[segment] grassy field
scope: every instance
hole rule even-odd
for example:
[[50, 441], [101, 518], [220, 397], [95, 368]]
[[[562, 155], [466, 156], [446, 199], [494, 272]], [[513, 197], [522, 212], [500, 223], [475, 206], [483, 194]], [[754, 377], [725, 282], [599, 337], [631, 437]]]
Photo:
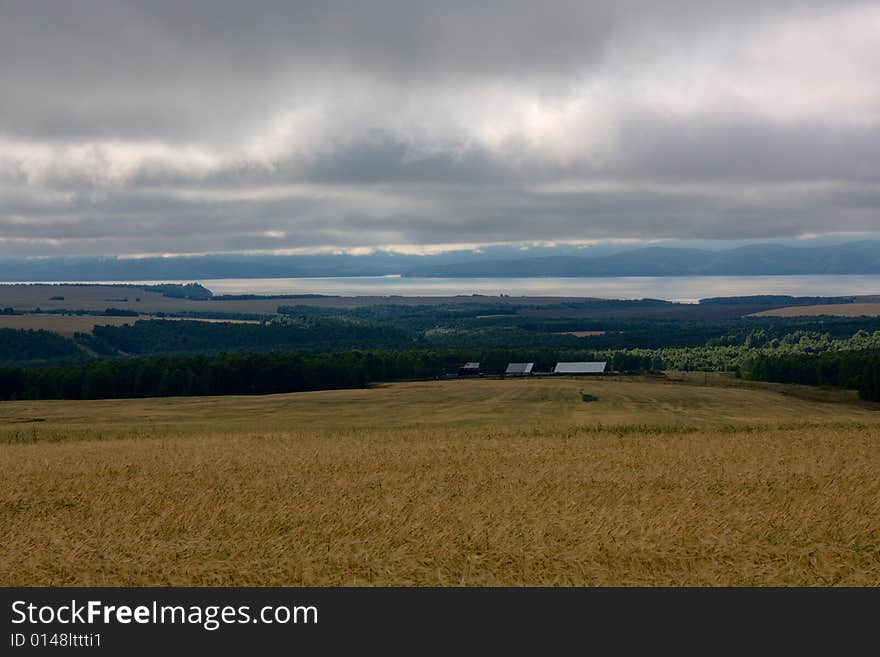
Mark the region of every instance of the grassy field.
[[880, 303], [853, 303], [851, 304], [829, 304], [806, 306], [796, 306], [781, 308], [754, 313], [753, 316], [779, 317], [824, 316], [859, 317], [875, 317], [880, 316]]
[[98, 316], [92, 315], [25, 314], [21, 315], [0, 315], [0, 328], [44, 330], [55, 332], [71, 338], [77, 332], [90, 333], [95, 326], [103, 326], [110, 325], [117, 326], [131, 324], [139, 320], [185, 321], [196, 321], [214, 323], [260, 323], [256, 320], [216, 319], [142, 316], [130, 317]]
[[78, 332], [91, 332], [95, 326], [106, 325], [112, 325], [116, 326], [135, 323], [139, 317], [108, 317], [81, 315], [27, 314], [25, 315], [0, 315], [0, 328], [43, 330], [55, 332], [69, 337]]
[[[591, 299], [599, 303], [590, 307], [581, 307], [590, 298], [576, 297], [499, 296], [466, 295], [452, 296], [379, 296], [280, 298], [225, 299], [197, 300], [165, 297], [158, 292], [111, 284], [44, 284], [0, 283], [0, 308], [11, 307], [19, 312], [31, 312], [37, 308], [44, 310], [83, 310], [102, 311], [109, 307], [136, 311], [142, 314], [196, 312], [275, 314], [279, 306], [301, 305], [322, 308], [348, 309], [366, 306], [385, 305], [415, 306], [451, 304], [527, 305], [515, 313], [522, 316], [544, 318], [647, 319], [710, 320], [733, 319], [767, 310], [766, 305], [752, 303], [720, 304], [667, 304], [656, 306], [625, 305], [618, 308], [608, 308], [607, 299]], [[851, 309], [857, 306], [880, 306], [874, 297], [863, 297], [863, 303], [842, 305]], [[845, 312], [840, 306], [828, 306], [830, 315]], [[204, 286], [211, 290], [212, 281], [203, 279]], [[564, 307], [573, 302], [576, 307]]]
[[[525, 303], [531, 305], [554, 305], [569, 301], [586, 301], [582, 298], [558, 297], [493, 297], [466, 295], [454, 296], [379, 296], [282, 298], [228, 299], [197, 300], [166, 297], [157, 292], [119, 285], [33, 284], [20, 284], [0, 283], [0, 308], [11, 307], [17, 311], [32, 312], [36, 307], [45, 310], [77, 309], [102, 311], [109, 307], [131, 310], [146, 314], [154, 313], [209, 312], [275, 314], [279, 306], [300, 305], [328, 308], [351, 308], [376, 305], [392, 305], [413, 306], [447, 304], [474, 304], [513, 305]], [[211, 281], [203, 281], [210, 290]]]
[[[481, 380], [394, 384], [367, 389], [268, 396], [76, 402], [6, 402], [0, 405], [0, 584], [5, 585], [809, 585], [880, 585], [880, 415], [845, 394], [767, 385], [753, 386], [715, 377], [648, 378]], [[584, 404], [581, 390], [599, 399]]]

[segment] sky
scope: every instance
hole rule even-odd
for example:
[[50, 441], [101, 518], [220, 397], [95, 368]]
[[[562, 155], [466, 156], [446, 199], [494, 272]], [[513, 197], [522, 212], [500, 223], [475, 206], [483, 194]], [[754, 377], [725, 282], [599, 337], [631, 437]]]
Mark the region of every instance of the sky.
[[227, 252], [368, 252], [373, 249], [426, 253], [491, 244], [634, 242], [677, 239], [748, 240], [874, 234], [880, 225], [880, 2], [679, 0], [647, 1], [349, 0], [202, 0], [98, 1], [0, 0], [0, 256], [187, 254]]

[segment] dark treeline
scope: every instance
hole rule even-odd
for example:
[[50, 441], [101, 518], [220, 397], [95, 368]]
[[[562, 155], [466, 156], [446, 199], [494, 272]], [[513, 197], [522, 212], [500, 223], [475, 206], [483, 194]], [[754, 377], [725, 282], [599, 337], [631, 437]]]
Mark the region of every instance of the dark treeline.
[[361, 387], [373, 382], [440, 377], [448, 370], [450, 362], [481, 361], [484, 373], [501, 374], [510, 361], [532, 360], [549, 363], [559, 360], [586, 360], [593, 356], [587, 352], [493, 350], [449, 352], [420, 350], [410, 351], [351, 352], [319, 354], [264, 354], [242, 353], [112, 360], [72, 366], [33, 368], [0, 368], [0, 399], [90, 399], [171, 396], [262, 394]]
[[0, 369], [0, 396], [4, 399], [91, 399], [167, 396], [258, 394], [364, 386], [369, 380], [370, 360], [351, 354], [341, 354], [313, 356], [270, 354], [222, 354], [224, 355], [115, 360], [68, 367]]
[[172, 354], [238, 351], [264, 352], [281, 350], [314, 352], [325, 351], [344, 351], [358, 349], [398, 348], [413, 342], [414, 337], [390, 324], [385, 325], [316, 317], [298, 321], [294, 320], [261, 324], [218, 322], [142, 320], [129, 325], [113, 326], [95, 326], [91, 334], [77, 334], [77, 340], [92, 351], [102, 355], [127, 354], [131, 355]]
[[301, 294], [277, 294], [271, 295], [249, 294], [225, 294], [212, 296], [212, 301], [230, 301], [253, 300], [285, 300], [308, 299], [338, 299], [340, 295], [330, 295], [310, 293], [303, 293]]
[[71, 341], [55, 333], [44, 330], [29, 330], [0, 328], [0, 365], [10, 365], [28, 362], [36, 364], [49, 364], [57, 362], [83, 360], [85, 356], [82, 351]]
[[564, 331], [605, 331], [605, 335], [598, 335], [582, 338], [582, 345], [592, 349], [656, 349], [680, 347], [742, 346], [756, 347], [775, 346], [788, 337], [807, 334], [826, 335], [830, 338], [848, 338], [860, 331], [874, 332], [880, 330], [880, 318], [823, 317], [819, 318], [748, 318], [720, 321], [684, 321], [643, 319], [621, 320], [585, 320], [573, 318], [540, 319], [532, 318], [519, 322], [520, 328], [540, 334]]
[[135, 317], [140, 315], [139, 311], [109, 307], [103, 310], [73, 309], [58, 308], [56, 309], [36, 309], [33, 314], [82, 316], [116, 316]]
[[267, 322], [273, 319], [273, 315], [262, 313], [254, 313], [222, 311], [201, 310], [197, 311], [191, 310], [182, 310], [184, 311], [168, 312], [168, 313], [161, 311], [151, 313], [154, 317], [159, 318], [205, 319], [236, 322], [240, 320], [262, 322]]
[[773, 354], [757, 354], [750, 359], [742, 373], [752, 380], [820, 386], [840, 387], [857, 390], [862, 399], [870, 401], [880, 401], [880, 352], [870, 351], [851, 351], [849, 352], [828, 352], [820, 354], [787, 353]]
[[282, 315], [301, 318], [318, 316], [323, 317], [346, 318], [379, 323], [392, 322], [409, 330], [419, 331], [438, 325], [450, 326], [467, 325], [467, 321], [490, 316], [512, 317], [524, 306], [486, 302], [469, 302], [465, 303], [417, 304], [413, 305], [393, 304], [376, 304], [347, 308], [325, 307], [302, 305], [284, 305], [277, 308], [278, 313]]
[[[643, 349], [735, 347], [773, 349], [797, 344], [802, 340], [820, 343], [880, 332], [880, 318], [753, 318], [717, 321], [682, 321], [662, 319], [600, 319], [537, 317], [511, 314], [507, 308], [477, 304], [477, 308], [460, 306], [369, 307], [349, 313], [335, 309], [288, 308], [291, 314], [269, 320], [255, 315], [246, 318], [261, 320], [254, 323], [142, 320], [123, 326], [96, 326], [91, 333], [77, 333], [75, 342], [43, 332], [18, 331], [17, 335], [8, 334], [5, 351], [0, 343], [0, 364], [21, 366], [80, 362], [85, 359], [233, 352], [301, 352], [308, 353], [390, 349], [433, 350], [489, 349], [609, 351]], [[576, 338], [565, 331], [606, 331], [603, 335]], [[100, 314], [114, 314], [113, 308]]]
[[854, 303], [856, 299], [852, 296], [838, 297], [804, 296], [797, 297], [786, 295], [753, 295], [749, 296], [704, 298], [698, 302], [702, 305], [736, 305], [755, 304], [766, 305], [772, 308], [784, 306], [827, 304], [845, 304]]
[[164, 296], [171, 298], [206, 300], [212, 298], [212, 292], [206, 288], [197, 283], [191, 283], [187, 284], [161, 284], [144, 286], [143, 290], [158, 292]]
[[[0, 399], [88, 399], [169, 396], [261, 394], [359, 387], [375, 382], [439, 377], [450, 370], [450, 364], [479, 360], [483, 373], [501, 375], [509, 362], [535, 362], [549, 366], [560, 360], [594, 360], [599, 356], [590, 351], [540, 349], [406, 350], [359, 351], [314, 354], [292, 353], [228, 353], [204, 355], [119, 359], [56, 367], [0, 368]], [[880, 401], [880, 351], [755, 354], [742, 369], [742, 375], [754, 380], [841, 387], [857, 390], [864, 400]], [[648, 356], [622, 352], [611, 354], [611, 369], [618, 371], [642, 371], [663, 367]]]

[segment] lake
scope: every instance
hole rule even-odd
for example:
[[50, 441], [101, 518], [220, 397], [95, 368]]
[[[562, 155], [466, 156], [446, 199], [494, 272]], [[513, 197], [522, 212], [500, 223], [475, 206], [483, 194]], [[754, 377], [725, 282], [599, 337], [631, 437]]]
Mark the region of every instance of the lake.
[[[216, 294], [251, 294], [270, 295], [293, 294], [317, 294], [347, 296], [430, 296], [481, 295], [593, 297], [621, 299], [653, 298], [692, 303], [706, 297], [772, 294], [803, 296], [880, 295], [880, 275], [798, 275], [794, 276], [693, 276], [671, 277], [509, 278], [405, 278], [397, 276], [361, 277], [238, 279], [200, 279], [202, 284]], [[126, 283], [122, 281], [100, 281], [100, 283]], [[155, 283], [160, 281], [137, 281], [144, 283]], [[184, 283], [192, 281], [161, 281]]]

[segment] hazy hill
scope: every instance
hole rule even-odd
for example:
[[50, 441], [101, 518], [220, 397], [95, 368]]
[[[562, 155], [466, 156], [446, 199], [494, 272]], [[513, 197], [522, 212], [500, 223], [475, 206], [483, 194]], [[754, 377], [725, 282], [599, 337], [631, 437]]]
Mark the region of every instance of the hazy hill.
[[871, 241], [821, 247], [796, 247], [768, 244], [756, 244], [723, 251], [657, 247], [640, 248], [600, 257], [589, 257], [566, 256], [466, 262], [417, 267], [406, 273], [411, 276], [437, 277], [522, 276], [667, 276], [690, 275], [780, 275], [811, 274], [880, 274], [880, 242]]
[[383, 252], [366, 255], [220, 255], [134, 258], [94, 257], [40, 258], [0, 258], [0, 281], [97, 281], [204, 280], [218, 278], [262, 278], [401, 275], [413, 277], [520, 277], [734, 275], [835, 274], [880, 274], [880, 241], [863, 241], [846, 244], [799, 246], [780, 244], [756, 244], [726, 249], [686, 248], [676, 245], [621, 250], [621, 246], [608, 244], [580, 248], [567, 245], [523, 249], [508, 246], [488, 247], [479, 251], [465, 250], [432, 255], [405, 255]]
[[[264, 278], [399, 275], [426, 265], [451, 265], [473, 261], [478, 256], [481, 262], [519, 257], [520, 248], [501, 246], [482, 249], [478, 255], [472, 250], [462, 250], [430, 255], [409, 255], [379, 251], [366, 255], [332, 254], [298, 255], [244, 255], [226, 254], [195, 256], [128, 258], [114, 257], [0, 258], [0, 281], [15, 282], [44, 281], [104, 281], [193, 280], [224, 278]], [[529, 255], [563, 255], [571, 253], [605, 255], [619, 251], [621, 247], [613, 245], [598, 245], [582, 249], [571, 246], [529, 248]]]

